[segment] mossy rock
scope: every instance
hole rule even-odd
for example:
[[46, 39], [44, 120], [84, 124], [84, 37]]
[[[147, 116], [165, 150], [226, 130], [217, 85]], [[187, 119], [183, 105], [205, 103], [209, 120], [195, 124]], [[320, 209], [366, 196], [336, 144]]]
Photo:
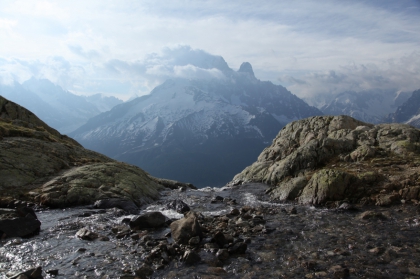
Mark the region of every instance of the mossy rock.
[[333, 201], [342, 200], [351, 196], [352, 192], [356, 191], [358, 189], [352, 189], [352, 187], [356, 187], [357, 178], [355, 176], [342, 171], [330, 169], [322, 169], [313, 175], [303, 190], [301, 195], [299, 198], [299, 203], [306, 204], [315, 204], [313, 205], [323, 204], [328, 201]]

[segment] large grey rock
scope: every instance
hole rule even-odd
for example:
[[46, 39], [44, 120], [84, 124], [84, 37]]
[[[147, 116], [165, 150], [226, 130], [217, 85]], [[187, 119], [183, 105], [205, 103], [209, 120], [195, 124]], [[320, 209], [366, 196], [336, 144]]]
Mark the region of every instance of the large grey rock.
[[188, 244], [189, 241], [192, 237], [199, 236], [201, 240], [203, 235], [201, 227], [198, 221], [198, 214], [192, 211], [190, 211], [185, 214], [185, 217], [179, 220], [172, 222], [170, 226], [172, 238], [178, 243], [184, 244]]
[[[409, 189], [420, 186], [419, 174], [420, 170], [420, 130], [405, 124], [385, 124], [375, 125], [362, 122], [347, 116], [317, 116], [290, 123], [281, 130], [271, 145], [263, 150], [256, 162], [235, 176], [230, 185], [238, 185], [248, 182], [262, 182], [273, 186], [270, 191], [272, 198], [280, 200], [297, 200], [301, 203], [322, 204], [331, 201], [349, 199], [353, 202], [358, 201], [371, 202], [378, 205], [388, 205], [398, 201], [409, 193], [414, 193], [409, 195], [415, 201], [418, 191]], [[408, 178], [409, 183], [400, 183]], [[401, 192], [396, 194], [390, 191]]]

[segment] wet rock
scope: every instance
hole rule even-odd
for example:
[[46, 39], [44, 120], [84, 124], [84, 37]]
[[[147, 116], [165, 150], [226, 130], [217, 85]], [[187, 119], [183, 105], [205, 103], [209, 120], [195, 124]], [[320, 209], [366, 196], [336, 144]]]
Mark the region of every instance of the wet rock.
[[381, 194], [376, 197], [376, 205], [384, 206], [388, 206], [393, 204], [400, 200], [400, 198], [401, 198], [399, 194]]
[[216, 203], [223, 202], [224, 198], [220, 196], [218, 196], [214, 197], [211, 201], [211, 203]]
[[226, 249], [219, 249], [216, 254], [216, 256], [219, 260], [224, 261], [228, 259], [230, 255], [228, 250]]
[[29, 237], [34, 235], [39, 234], [41, 223], [37, 218], [34, 212], [31, 208], [23, 207], [16, 209], [0, 209], [0, 235], [7, 237]]
[[92, 231], [91, 231], [87, 228], [82, 228], [77, 232], [75, 236], [83, 240], [87, 240], [91, 241], [96, 239], [99, 238], [99, 235], [96, 233]]
[[199, 262], [201, 259], [200, 255], [196, 252], [192, 250], [186, 250], [184, 254], [182, 258], [183, 258], [183, 260], [186, 264], [191, 265]]
[[176, 211], [179, 213], [185, 213], [189, 211], [190, 211], [190, 207], [184, 202], [181, 200], [174, 200], [167, 203], [166, 206], [167, 209], [171, 209]]
[[231, 210], [230, 214], [234, 216], [236, 216], [240, 215], [240, 211], [236, 208], [235, 208]]
[[145, 264], [144, 263], [141, 267], [136, 270], [135, 271], [136, 276], [137, 276], [142, 279], [145, 279], [152, 275], [154, 272], [154, 270], [149, 266]]
[[42, 267], [38, 266], [39, 267], [33, 268], [28, 270], [8, 277], [10, 279], [26, 279], [24, 278], [31, 279], [41, 279], [43, 278], [42, 273]]
[[198, 213], [190, 211], [185, 214], [185, 217], [179, 220], [172, 222], [170, 226], [172, 238], [178, 243], [184, 244], [188, 244], [188, 242], [192, 237], [199, 236], [201, 240], [203, 236], [201, 226], [198, 221]]
[[160, 212], [148, 212], [141, 215], [132, 218], [129, 224], [130, 228], [135, 229], [155, 228], [160, 227], [165, 225], [166, 217]]
[[232, 247], [231, 246], [228, 250], [230, 254], [244, 254], [246, 252], [247, 248], [247, 244], [243, 242], [237, 242], [239, 243], [235, 243]]
[[199, 244], [200, 242], [200, 237], [198, 236], [197, 236], [190, 238], [190, 240], [188, 242], [188, 244], [194, 246]]
[[348, 268], [343, 268], [342, 266], [338, 265], [334, 266], [332, 266], [329, 270], [330, 273], [332, 273], [334, 279], [344, 278], [348, 278], [350, 274]]
[[353, 205], [346, 202], [342, 203], [338, 208], [338, 209], [343, 210], [357, 210], [357, 208]]
[[101, 209], [118, 208], [123, 210], [129, 213], [136, 213], [140, 210], [139, 209], [135, 203], [133, 201], [124, 199], [119, 199], [116, 198], [112, 199], [105, 199], [99, 200], [94, 203], [94, 208]]
[[380, 219], [384, 220], [387, 219], [385, 215], [383, 213], [375, 211], [365, 211], [357, 216], [357, 218], [363, 220], [376, 219]]
[[47, 270], [46, 273], [52, 276], [57, 276], [59, 274], [59, 270], [58, 269], [55, 269], [51, 270]]
[[214, 241], [218, 244], [219, 247], [223, 247], [226, 244], [228, 244], [227, 239], [226, 241], [225, 235], [221, 232], [217, 232], [213, 237]]

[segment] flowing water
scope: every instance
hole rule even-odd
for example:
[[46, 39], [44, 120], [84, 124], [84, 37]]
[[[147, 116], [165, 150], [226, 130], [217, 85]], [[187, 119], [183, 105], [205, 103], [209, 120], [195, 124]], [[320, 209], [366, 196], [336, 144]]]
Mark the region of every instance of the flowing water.
[[[202, 214], [208, 219], [224, 216], [234, 209], [246, 206], [253, 208], [262, 215], [266, 222], [257, 229], [245, 230], [234, 238], [247, 240], [248, 246], [245, 254], [233, 255], [223, 262], [214, 261], [215, 249], [199, 249], [201, 261], [192, 265], [188, 265], [178, 259], [169, 260], [165, 265], [153, 265], [154, 271], [150, 278], [371, 278], [420, 278], [420, 215], [419, 207], [414, 205], [401, 205], [387, 208], [373, 207], [364, 207], [359, 210], [342, 210], [274, 203], [268, 201], [264, 192], [268, 186], [260, 184], [250, 184], [239, 187], [229, 188], [207, 188], [196, 190], [162, 192], [162, 198], [153, 204], [144, 207], [141, 211], [160, 211], [170, 219], [178, 219], [184, 216], [165, 207], [168, 201], [180, 199], [189, 205], [191, 209]], [[116, 233], [118, 228], [127, 227], [126, 220], [131, 217], [119, 209], [97, 210], [78, 207], [79, 208], [47, 210], [37, 212], [38, 219], [42, 222], [40, 235], [27, 239], [15, 238], [2, 240], [0, 244], [0, 278], [8, 278], [11, 274], [39, 266], [45, 271], [57, 270], [58, 274], [54, 278], [134, 278], [133, 272], [143, 265], [152, 247], [146, 247], [138, 240]], [[147, 233], [155, 243], [163, 242], [171, 243], [172, 239], [167, 234], [170, 230], [166, 227], [161, 229], [149, 230]], [[84, 226], [104, 237], [93, 241], [81, 240], [75, 236], [76, 232]], [[359, 217], [368, 209], [377, 213], [376, 217], [364, 220]], [[53, 278], [52, 276], [44, 273], [44, 278]], [[211, 203], [218, 196], [220, 201]]]

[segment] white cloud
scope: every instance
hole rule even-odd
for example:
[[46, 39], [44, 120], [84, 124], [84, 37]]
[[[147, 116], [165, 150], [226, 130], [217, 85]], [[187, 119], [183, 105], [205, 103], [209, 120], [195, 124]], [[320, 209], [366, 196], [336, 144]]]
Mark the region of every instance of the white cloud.
[[288, 88], [297, 95], [304, 98], [312, 98], [320, 94], [335, 94], [347, 91], [355, 91], [357, 92], [376, 89], [386, 90], [403, 91], [410, 92], [420, 88], [420, 52], [413, 52], [411, 55], [404, 56], [399, 59], [390, 59], [380, 64], [351, 64], [339, 67], [338, 70], [320, 71], [298, 74], [291, 76], [287, 75], [280, 77], [280, 81], [289, 84]]

